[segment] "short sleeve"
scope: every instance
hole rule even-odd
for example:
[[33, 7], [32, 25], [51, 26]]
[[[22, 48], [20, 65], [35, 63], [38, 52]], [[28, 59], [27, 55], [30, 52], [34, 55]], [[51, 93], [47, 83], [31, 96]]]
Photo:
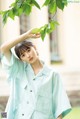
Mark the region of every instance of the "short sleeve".
[[12, 66], [17, 59], [15, 57], [11, 52], [11, 57], [10, 62], [8, 61], [4, 54], [1, 54], [1, 60], [2, 66], [6, 68], [7, 67], [8, 67]]
[[54, 117], [56, 118], [61, 114], [62, 114], [62, 118], [63, 117], [68, 114], [71, 110], [71, 106], [66, 92], [63, 86], [62, 81], [59, 75], [59, 74], [56, 73], [54, 76], [53, 81], [53, 109]]
[[11, 53], [11, 56], [10, 63], [5, 56], [5, 55], [2, 54], [1, 57], [2, 68], [6, 71], [8, 77], [7, 77], [9, 80], [13, 78], [11, 77], [14, 77], [14, 75], [16, 75], [20, 67], [20, 62], [18, 58], [15, 58], [17, 57], [13, 55], [15, 54]]

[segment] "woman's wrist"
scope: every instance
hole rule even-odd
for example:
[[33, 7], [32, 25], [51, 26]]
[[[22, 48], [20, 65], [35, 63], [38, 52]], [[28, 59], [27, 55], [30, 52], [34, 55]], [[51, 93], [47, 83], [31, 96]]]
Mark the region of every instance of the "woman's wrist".
[[19, 40], [20, 42], [29, 38], [40, 38], [41, 34], [40, 36], [40, 33], [35, 33], [37, 34], [33, 33], [32, 34], [32, 30], [30, 30], [25, 33], [19, 36]]
[[57, 119], [62, 119], [62, 114], [58, 116]]

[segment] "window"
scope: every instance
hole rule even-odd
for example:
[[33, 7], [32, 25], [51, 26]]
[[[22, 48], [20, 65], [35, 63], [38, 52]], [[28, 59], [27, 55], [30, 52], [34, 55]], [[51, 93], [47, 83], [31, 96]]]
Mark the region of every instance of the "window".
[[30, 26], [28, 25], [30, 25], [29, 22], [29, 16], [27, 16], [24, 14], [23, 13], [20, 17], [20, 34], [22, 34], [28, 30]]
[[[50, 46], [51, 58], [51, 62], [60, 62], [61, 61], [59, 53], [59, 48], [58, 44], [57, 31], [57, 26], [56, 28], [50, 35]], [[55, 15], [54, 18], [55, 22], [57, 19], [57, 15]], [[49, 21], [52, 17], [49, 13]]]

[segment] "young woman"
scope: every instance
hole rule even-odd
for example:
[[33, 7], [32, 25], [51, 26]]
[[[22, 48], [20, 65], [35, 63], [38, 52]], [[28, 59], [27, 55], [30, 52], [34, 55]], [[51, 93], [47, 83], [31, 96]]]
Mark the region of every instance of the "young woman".
[[[15, 39], [4, 43], [1, 47], [2, 59], [2, 63], [8, 74], [8, 81], [10, 82], [11, 88], [9, 99], [6, 108], [5, 112], [7, 113], [7, 119], [61, 119], [67, 114], [70, 112], [71, 108], [68, 98], [62, 84], [60, 77], [58, 73], [54, 71], [54, 69], [47, 66], [46, 66], [44, 62], [39, 59], [39, 57], [38, 53], [34, 44], [28, 40], [26, 39], [31, 38], [39, 38], [40, 36], [40, 34], [34, 34], [33, 35], [32, 30], [29, 31], [21, 35]], [[16, 55], [15, 56], [11, 49], [13, 47], [15, 46], [15, 51]]]

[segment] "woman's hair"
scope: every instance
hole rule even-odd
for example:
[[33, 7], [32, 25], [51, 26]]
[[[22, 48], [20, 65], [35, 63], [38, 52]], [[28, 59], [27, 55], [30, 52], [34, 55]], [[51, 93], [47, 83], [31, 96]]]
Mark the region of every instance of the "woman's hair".
[[24, 41], [22, 42], [17, 44], [14, 49], [16, 54], [20, 60], [20, 58], [21, 54], [27, 50], [31, 48], [30, 47], [34, 46], [32, 42], [30, 41]]

